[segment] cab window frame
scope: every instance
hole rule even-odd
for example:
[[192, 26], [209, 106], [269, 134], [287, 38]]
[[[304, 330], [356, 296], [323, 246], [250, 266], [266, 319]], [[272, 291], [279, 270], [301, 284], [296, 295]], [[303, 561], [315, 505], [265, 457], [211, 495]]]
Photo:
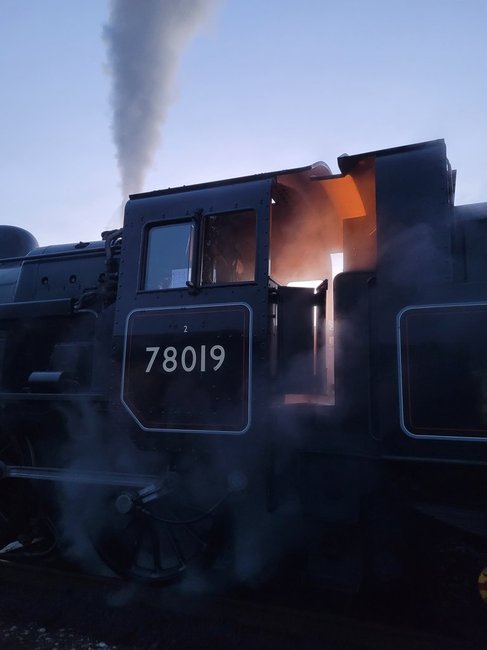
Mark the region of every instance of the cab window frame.
[[[193, 268], [197, 257], [197, 224], [194, 218], [175, 219], [164, 221], [151, 222], [145, 225], [144, 229], [142, 247], [142, 261], [139, 285], [139, 292], [155, 292], [178, 291], [188, 288], [188, 282], [190, 282], [194, 271]], [[188, 237], [189, 248], [187, 258], [187, 277], [184, 285], [162, 287], [148, 286], [150, 263], [151, 232], [174, 226], [189, 226]]]
[[[257, 248], [258, 226], [258, 212], [254, 205], [243, 208], [213, 212], [202, 215], [201, 220], [200, 233], [199, 254], [198, 285], [205, 289], [216, 287], [232, 286], [239, 284], [255, 284], [257, 280]], [[247, 270], [251, 268], [251, 277], [234, 278], [220, 281], [217, 277], [214, 281], [205, 280], [205, 272], [211, 271], [211, 269], [207, 269], [205, 263], [207, 259], [206, 251], [208, 226], [210, 218], [221, 219], [235, 217], [240, 214], [240, 219], [247, 219], [254, 221], [250, 227], [249, 240], [247, 243], [247, 252], [251, 251], [246, 260]], [[237, 254], [242, 252], [239, 248], [242, 242], [237, 241], [237, 245], [233, 249]]]

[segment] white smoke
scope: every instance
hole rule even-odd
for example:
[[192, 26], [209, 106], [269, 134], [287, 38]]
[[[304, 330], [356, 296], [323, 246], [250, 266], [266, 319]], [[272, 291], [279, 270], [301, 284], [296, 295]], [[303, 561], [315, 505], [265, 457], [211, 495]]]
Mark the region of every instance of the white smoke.
[[145, 174], [151, 163], [160, 138], [160, 131], [173, 97], [174, 82], [181, 53], [188, 42], [216, 4], [217, 0], [111, 0], [109, 21], [103, 32], [108, 48], [108, 58], [112, 73], [113, 132], [121, 178], [123, 196], [142, 190]]

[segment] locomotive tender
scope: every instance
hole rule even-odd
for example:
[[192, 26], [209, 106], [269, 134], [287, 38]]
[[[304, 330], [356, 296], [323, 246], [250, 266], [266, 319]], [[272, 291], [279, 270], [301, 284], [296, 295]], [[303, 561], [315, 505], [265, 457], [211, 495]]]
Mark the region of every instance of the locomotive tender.
[[30, 233], [8, 225], [0, 228], [0, 463], [0, 558], [65, 555], [80, 558], [91, 545], [109, 568], [124, 577], [169, 582], [203, 560], [239, 579], [252, 579], [273, 565], [308, 572], [316, 581], [347, 588], [407, 566], [407, 553], [427, 547], [420, 528], [436, 521], [443, 534], [471, 538], [476, 549], [487, 548], [485, 469], [487, 462], [487, 204], [454, 207], [455, 174], [448, 163], [443, 140], [338, 158], [341, 174], [333, 175], [325, 164], [132, 196], [126, 205], [123, 229], [102, 234], [102, 241], [39, 248]]

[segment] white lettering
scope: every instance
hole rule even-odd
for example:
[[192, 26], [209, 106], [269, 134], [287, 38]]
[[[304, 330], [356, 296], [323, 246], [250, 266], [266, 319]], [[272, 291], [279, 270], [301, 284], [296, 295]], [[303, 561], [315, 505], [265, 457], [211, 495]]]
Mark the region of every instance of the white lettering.
[[[183, 350], [181, 356], [181, 362], [183, 369], [187, 372], [191, 372], [195, 368], [197, 361], [197, 355], [195, 349], [191, 346], [186, 346]], [[189, 352], [192, 358], [189, 366], [187, 363], [187, 358]]]
[[206, 372], [206, 345], [202, 344], [204, 345], [201, 345], [201, 350], [200, 367], [200, 371], [202, 372]]
[[160, 349], [160, 347], [146, 347], [146, 352], [148, 352], [152, 353], [152, 355], [146, 368], [145, 372], [148, 373], [150, 372], [158, 353]]
[[210, 354], [211, 358], [218, 362], [213, 368], [214, 371], [217, 371], [222, 365], [225, 359], [225, 349], [220, 345], [214, 345], [210, 350]]
[[[207, 372], [207, 345], [203, 344], [198, 348], [191, 346], [185, 346], [179, 354], [177, 347], [169, 346], [163, 349], [162, 353], [163, 357], [162, 370], [167, 373], [171, 373], [177, 370], [179, 364], [178, 358], [181, 353], [180, 362], [182, 369], [186, 372], [193, 372], [198, 365], [199, 367], [199, 372]], [[209, 350], [209, 357], [217, 363], [211, 369], [216, 372], [221, 368], [226, 358], [226, 353], [225, 348], [221, 345], [213, 345]], [[145, 351], [151, 354], [151, 356], [145, 370], [145, 373], [150, 373], [162, 347], [157, 346], [145, 347]]]
[[170, 346], [164, 349], [164, 361], [162, 367], [165, 372], [174, 372], [177, 368], [178, 365], [177, 360], [177, 350], [174, 346]]

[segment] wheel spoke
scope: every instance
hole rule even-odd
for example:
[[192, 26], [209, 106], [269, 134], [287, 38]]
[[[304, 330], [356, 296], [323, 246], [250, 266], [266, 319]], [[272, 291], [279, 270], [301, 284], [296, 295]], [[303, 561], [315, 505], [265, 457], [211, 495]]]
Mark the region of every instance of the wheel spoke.
[[157, 574], [162, 571], [161, 558], [161, 552], [160, 539], [157, 531], [155, 526], [150, 526], [150, 531], [152, 551], [154, 573]]
[[164, 528], [166, 535], [170, 542], [177, 557], [179, 563], [178, 565], [181, 570], [185, 568], [186, 564], [186, 559], [180, 547], [180, 545], [173, 532], [170, 525], [166, 524], [165, 523]]
[[137, 530], [136, 536], [131, 548], [129, 552], [128, 560], [130, 568], [134, 568], [138, 566], [137, 561], [139, 551], [142, 549], [142, 542], [146, 536], [147, 526], [144, 522]]
[[[181, 523], [176, 524], [180, 528], [185, 529], [189, 536], [196, 540], [202, 548], [206, 548], [207, 542], [200, 537], [194, 530], [193, 527], [197, 524]], [[185, 517], [177, 515], [173, 509], [168, 509], [168, 516], [171, 520], [176, 522], [180, 521], [184, 521]], [[201, 511], [195, 508], [191, 508], [199, 514], [204, 514]]]
[[184, 524], [180, 526], [203, 548], [207, 547], [207, 541], [203, 539], [195, 532], [194, 527], [194, 525]]

